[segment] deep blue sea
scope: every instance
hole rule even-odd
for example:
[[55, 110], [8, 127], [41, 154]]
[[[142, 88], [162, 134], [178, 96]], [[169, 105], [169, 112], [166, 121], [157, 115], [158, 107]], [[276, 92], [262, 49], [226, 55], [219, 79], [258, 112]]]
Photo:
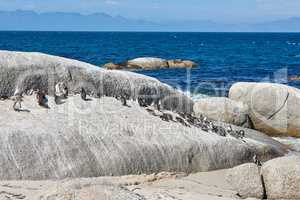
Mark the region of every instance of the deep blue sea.
[[184, 69], [152, 71], [139, 71], [137, 72], [154, 77], [183, 91], [189, 91], [192, 93], [202, 93], [217, 96], [224, 96], [232, 84], [239, 81], [278, 82], [300, 88], [300, 82], [294, 81], [287, 82], [287, 76], [300, 75], [300, 33], [145, 33], [139, 32], [135, 33], [131, 32], [0, 32], [0, 49], [5, 50], [42, 52], [88, 62], [100, 66], [108, 62], [122, 62], [126, 60], [141, 57], [158, 57], [168, 59], [187, 59], [192, 60], [198, 63], [199, 67], [188, 71]]

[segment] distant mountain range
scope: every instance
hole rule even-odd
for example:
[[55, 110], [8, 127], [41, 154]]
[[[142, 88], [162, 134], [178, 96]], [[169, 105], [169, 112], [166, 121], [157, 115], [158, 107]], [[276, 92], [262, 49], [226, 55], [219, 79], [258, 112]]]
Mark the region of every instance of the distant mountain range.
[[223, 24], [210, 21], [172, 21], [159, 23], [143, 20], [135, 20], [126, 18], [119, 16], [114, 17], [104, 13], [97, 13], [88, 15], [84, 15], [77, 13], [51, 12], [47, 13], [37, 13], [33, 11], [28, 11], [19, 10], [15, 11], [0, 11], [0, 30], [41, 31], [184, 31], [207, 32], [300, 32], [300, 18], [291, 18], [283, 20], [252, 24]]

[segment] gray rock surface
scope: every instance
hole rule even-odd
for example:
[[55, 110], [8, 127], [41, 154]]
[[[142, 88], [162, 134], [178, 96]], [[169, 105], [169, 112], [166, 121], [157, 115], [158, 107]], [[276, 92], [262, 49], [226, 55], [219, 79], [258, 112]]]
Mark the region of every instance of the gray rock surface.
[[292, 154], [293, 153], [297, 152], [300, 153], [300, 138], [288, 137], [274, 137], [272, 138], [287, 146], [292, 150]]
[[209, 97], [211, 98], [206, 98], [200, 99], [194, 103], [194, 111], [196, 115], [200, 116], [201, 114], [213, 120], [218, 121], [245, 127], [250, 127], [249, 121], [248, 118], [248, 107], [244, 104], [242, 102], [238, 102], [224, 97]]
[[194, 172], [228, 168], [250, 161], [254, 154], [267, 155], [268, 159], [285, 154], [284, 146], [260, 133], [256, 133], [256, 139], [246, 137], [243, 141], [230, 137], [221, 137], [216, 134], [206, 132], [194, 127], [185, 127], [179, 123], [162, 121], [159, 117], [153, 116], [135, 102], [129, 101], [128, 106], [124, 106], [114, 98], [104, 97], [100, 99], [91, 97], [91, 101], [82, 101], [79, 95], [67, 99], [64, 104], [56, 105], [53, 98], [49, 98], [50, 110], [38, 106], [34, 96], [25, 96], [22, 107], [29, 112], [15, 112], [12, 108], [13, 101], [0, 101], [0, 112], [5, 114], [0, 115], [1, 129], [0, 144], [0, 179], [18, 179], [58, 179], [70, 177], [95, 177], [109, 175], [122, 175], [159, 172], [163, 171], [178, 172]]
[[239, 199], [235, 194], [237, 193], [231, 190], [225, 180], [224, 174], [226, 173], [226, 170], [219, 170], [221, 171], [207, 172], [194, 174], [187, 176], [183, 174], [169, 173], [163, 173], [147, 175], [114, 177], [83, 178], [77, 179], [71, 179], [55, 181], [0, 181], [0, 199], [7, 200], [7, 199], [14, 200], [20, 199], [29, 200], [132, 200], [189, 200], [197, 200], [201, 199], [218, 200], [226, 200]]
[[254, 197], [260, 199], [264, 198], [264, 189], [262, 184], [260, 172], [258, 166], [253, 163], [249, 163], [247, 164], [241, 165], [228, 170], [227, 175], [227, 180], [232, 189], [236, 191], [244, 198]]
[[253, 123], [255, 129], [263, 132], [273, 136], [289, 136], [300, 137], [300, 90], [289, 86], [279, 84], [263, 83], [235, 83], [230, 89], [229, 98], [233, 100], [240, 101], [248, 105], [250, 113], [250, 117]]
[[[51, 95], [57, 82], [64, 82], [68, 85], [71, 96], [57, 105], [50, 95], [49, 100], [49, 110], [38, 106], [34, 96], [25, 96], [20, 113], [12, 110], [13, 100], [0, 101], [0, 153], [0, 179], [14, 180], [27, 179], [56, 179], [80, 177], [95, 177], [107, 175], [121, 175], [159, 172], [163, 171], [176, 172], [191, 172], [206, 171], [232, 167], [251, 160], [254, 154], [270, 158], [283, 155], [286, 148], [272, 139], [258, 132], [249, 133], [246, 128], [246, 136], [251, 135], [242, 140], [231, 137], [221, 137], [213, 133], [206, 132], [196, 127], [187, 127], [173, 121], [167, 122], [151, 114], [135, 101], [128, 101], [128, 106], [123, 106], [121, 102], [113, 98], [123, 94], [134, 100], [141, 98], [149, 104], [156, 98], [161, 99], [163, 109], [173, 110], [179, 112], [191, 112], [193, 102], [187, 97], [155, 79], [133, 73], [100, 69], [92, 65], [68, 59], [37, 53], [27, 53], [0, 51], [0, 92], [2, 96], [11, 96], [16, 88], [22, 91], [33, 89], [45, 89]], [[88, 97], [89, 101], [82, 101], [79, 95], [74, 95], [81, 87], [85, 87], [89, 95], [98, 97], [105, 96], [101, 98]]]
[[263, 174], [268, 199], [300, 199], [300, 156], [290, 156], [288, 157], [284, 157], [271, 160], [265, 163], [262, 168], [262, 176]]
[[130, 72], [116, 71], [107, 70], [82, 62], [74, 60], [38, 53], [13, 52], [5, 51], [0, 51], [0, 96], [12, 96], [17, 88], [23, 91], [39, 88], [47, 91], [52, 95], [57, 82], [65, 82], [68, 86], [70, 92], [79, 92], [81, 87], [84, 87], [88, 93], [94, 96], [112, 96], [123, 95], [130, 99], [141, 98], [150, 105], [155, 99], [160, 99], [165, 109], [175, 110], [181, 112], [192, 112], [193, 108], [193, 102], [189, 98], [165, 84], [163, 84], [156, 79]]

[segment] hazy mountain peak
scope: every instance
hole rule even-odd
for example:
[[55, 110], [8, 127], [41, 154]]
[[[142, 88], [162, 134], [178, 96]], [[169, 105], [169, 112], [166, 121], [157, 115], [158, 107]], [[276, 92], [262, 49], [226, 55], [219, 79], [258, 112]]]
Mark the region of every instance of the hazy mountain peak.
[[114, 17], [106, 13], [95, 13], [86, 15], [78, 13], [58, 12], [37, 13], [29, 10], [17, 10], [15, 11], [0, 11], [0, 30], [30, 30], [45, 31], [49, 30], [54, 31], [174, 31], [221, 32], [230, 32], [234, 31], [245, 32], [300, 32], [300, 17], [295, 17], [282, 20], [252, 24], [226, 24], [218, 23], [208, 20], [180, 20], [156, 23], [147, 21], [143, 19], [139, 19], [135, 20], [126, 18], [122, 16], [118, 15]]

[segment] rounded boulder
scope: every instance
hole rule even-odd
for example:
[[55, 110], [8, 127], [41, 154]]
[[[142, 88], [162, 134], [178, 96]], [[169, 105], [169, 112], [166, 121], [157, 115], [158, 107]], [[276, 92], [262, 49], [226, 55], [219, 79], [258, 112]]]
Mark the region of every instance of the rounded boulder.
[[255, 129], [263, 132], [269, 135], [274, 136], [287, 136], [300, 137], [300, 90], [292, 87], [280, 84], [264, 83], [245, 83], [243, 82], [234, 84], [230, 89], [229, 98], [233, 100], [242, 102], [247, 105], [248, 104], [250, 117]]

